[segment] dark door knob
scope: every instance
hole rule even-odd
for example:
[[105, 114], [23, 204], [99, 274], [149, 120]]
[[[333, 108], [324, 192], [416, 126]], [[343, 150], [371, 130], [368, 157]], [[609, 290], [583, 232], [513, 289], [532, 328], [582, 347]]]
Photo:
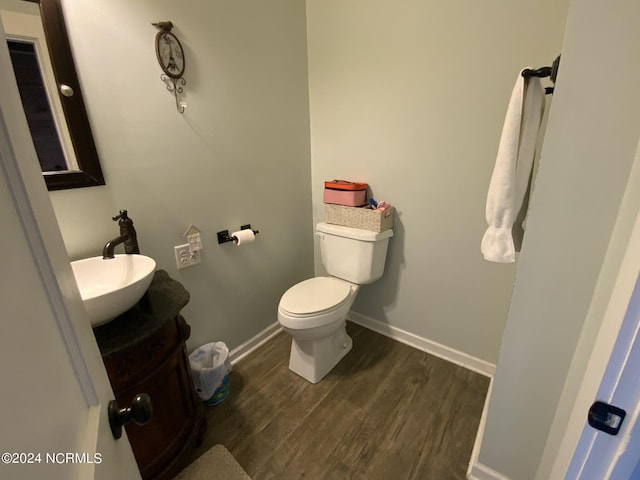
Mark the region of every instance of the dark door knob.
[[108, 412], [110, 428], [115, 439], [121, 438], [122, 434], [122, 426], [133, 420], [137, 425], [145, 425], [150, 421], [153, 411], [152, 403], [149, 394], [143, 393], [135, 396], [130, 407], [120, 408], [116, 400], [110, 401], [108, 405]]

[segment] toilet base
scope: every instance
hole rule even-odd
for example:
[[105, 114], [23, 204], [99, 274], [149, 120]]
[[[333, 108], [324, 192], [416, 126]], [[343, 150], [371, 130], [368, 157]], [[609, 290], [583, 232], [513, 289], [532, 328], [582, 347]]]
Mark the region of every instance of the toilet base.
[[327, 375], [352, 348], [353, 342], [346, 332], [344, 321], [342, 325], [332, 334], [321, 338], [311, 339], [292, 338], [289, 367], [290, 370], [312, 383], [317, 383]]

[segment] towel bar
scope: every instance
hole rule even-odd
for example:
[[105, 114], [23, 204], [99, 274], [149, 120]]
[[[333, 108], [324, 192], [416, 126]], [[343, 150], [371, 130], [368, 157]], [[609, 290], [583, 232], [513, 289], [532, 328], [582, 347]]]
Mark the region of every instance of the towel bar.
[[[561, 55], [559, 55], [553, 62], [551, 67], [547, 66], [536, 69], [524, 69], [522, 72], [522, 76], [525, 78], [535, 77], [542, 78], [550, 77], [550, 80], [555, 84], [559, 67], [560, 59]], [[545, 94], [553, 94], [554, 90], [554, 87], [545, 87]]]

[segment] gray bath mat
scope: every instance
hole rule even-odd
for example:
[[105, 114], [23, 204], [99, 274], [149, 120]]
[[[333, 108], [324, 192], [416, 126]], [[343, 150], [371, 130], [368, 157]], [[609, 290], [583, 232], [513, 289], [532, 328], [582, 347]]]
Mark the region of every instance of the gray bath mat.
[[178, 474], [173, 480], [252, 480], [249, 476], [238, 463], [228, 450], [223, 445], [219, 444], [213, 447], [206, 452]]

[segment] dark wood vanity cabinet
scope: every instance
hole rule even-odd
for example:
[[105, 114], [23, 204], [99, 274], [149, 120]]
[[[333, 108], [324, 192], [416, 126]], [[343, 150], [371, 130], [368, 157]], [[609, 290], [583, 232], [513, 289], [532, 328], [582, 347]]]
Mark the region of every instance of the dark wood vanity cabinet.
[[[172, 478], [184, 455], [199, 443], [206, 428], [202, 403], [194, 389], [185, 344], [190, 335], [190, 328], [184, 319], [175, 311], [177, 307], [169, 308], [157, 299], [176, 291], [163, 291], [156, 282], [159, 271], [142, 303], [130, 311], [106, 325], [94, 329], [116, 400], [121, 407], [130, 406], [136, 394], [146, 393], [151, 397], [153, 413], [150, 423], [140, 426], [130, 422], [125, 428], [143, 479], [167, 479]], [[181, 285], [171, 279], [163, 271], [159, 280], [175, 282], [171, 289], [180, 291]], [[162, 313], [173, 315], [169, 318], [162, 318]], [[175, 304], [182, 308], [183, 298]]]

